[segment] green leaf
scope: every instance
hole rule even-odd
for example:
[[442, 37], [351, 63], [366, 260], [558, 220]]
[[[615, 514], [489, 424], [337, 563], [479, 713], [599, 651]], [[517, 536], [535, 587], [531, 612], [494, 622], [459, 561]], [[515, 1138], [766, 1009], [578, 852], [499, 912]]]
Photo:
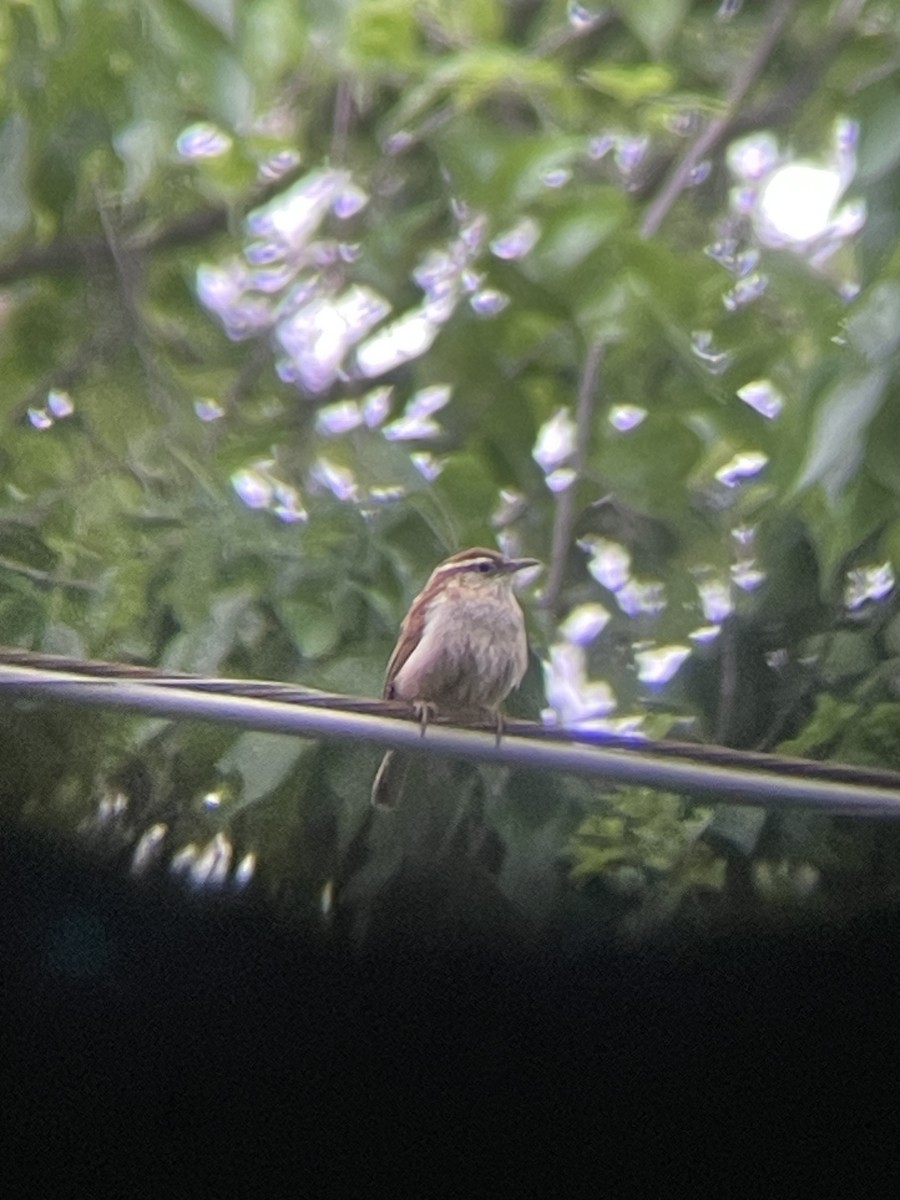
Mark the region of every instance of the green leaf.
[[47, 625], [44, 630], [40, 648], [42, 652], [53, 655], [61, 655], [82, 659], [86, 657], [86, 648], [80, 632], [68, 625], [54, 622]]
[[584, 818], [569, 842], [568, 848], [572, 861], [572, 877], [579, 880], [605, 875], [611, 866], [626, 863], [645, 869], [664, 872], [672, 868], [688, 846], [692, 844], [709, 821], [710, 813], [707, 808], [690, 811], [680, 797], [667, 793], [630, 787], [619, 792], [612, 812], [593, 813]]
[[831, 638], [827, 653], [820, 665], [821, 678], [830, 686], [836, 687], [845, 686], [848, 681], [861, 679], [873, 671], [877, 665], [877, 661], [871, 633], [867, 631], [852, 631], [838, 630]]
[[449, 45], [467, 44], [473, 42], [492, 42], [502, 37], [504, 18], [503, 4], [498, 0], [454, 0], [453, 5], [437, 0], [418, 0], [416, 10], [424, 27], [431, 31], [439, 31]]
[[535, 249], [521, 265], [522, 274], [554, 296], [575, 319], [589, 341], [599, 336], [612, 341], [621, 336], [631, 303], [626, 288], [626, 282], [615, 270], [618, 253], [618, 238], [629, 220], [628, 202], [616, 189], [595, 189], [590, 197], [577, 194], [545, 218], [543, 233]]
[[719, 852], [731, 856], [736, 855], [745, 858], [753, 857], [767, 821], [767, 813], [765, 809], [746, 805], [729, 805], [718, 806], [709, 824], [702, 834], [703, 840], [712, 846]]
[[530, 277], [544, 285], [555, 284], [564, 285], [591, 255], [620, 229], [627, 214], [619, 191], [611, 189], [595, 189], [589, 200], [580, 198], [565, 205], [546, 220], [541, 238], [533, 253], [525, 260], [524, 267]]
[[894, 702], [875, 704], [871, 709], [855, 713], [853, 721], [849, 723], [843, 733], [837, 756], [845, 761], [862, 765], [895, 769], [900, 765], [900, 705]]
[[889, 94], [874, 112], [869, 113], [862, 123], [858, 156], [858, 164], [854, 184], [858, 186], [864, 186], [884, 177], [900, 163], [900, 96]]
[[249, 588], [243, 588], [218, 595], [210, 600], [205, 621], [200, 624], [191, 624], [184, 633], [172, 640], [166, 655], [166, 666], [203, 675], [217, 675], [238, 643], [241, 629], [254, 608], [254, 597]]
[[236, 811], [271, 794], [296, 771], [302, 757], [315, 750], [315, 743], [290, 736], [259, 732], [248, 732], [240, 735], [216, 764], [217, 770], [224, 776], [237, 774], [241, 781], [240, 798], [230, 811]]
[[293, 0], [258, 0], [251, 6], [242, 3], [239, 13], [242, 24], [240, 44], [243, 60], [258, 92], [270, 87], [274, 95], [280, 85], [284, 74], [297, 66], [302, 59], [307, 48], [309, 32], [308, 19], [301, 6]]
[[900, 343], [900, 283], [891, 280], [878, 283], [870, 289], [844, 323], [849, 340], [856, 350], [872, 365], [884, 363], [895, 354]]
[[676, 81], [675, 73], [663, 63], [644, 63], [631, 66], [611, 63], [585, 70], [580, 77], [591, 87], [620, 101], [627, 106], [636, 104], [651, 97], [663, 96], [671, 90]]
[[466, 113], [439, 131], [434, 140], [443, 164], [449, 173], [454, 191], [469, 203], [493, 214], [506, 225], [521, 208], [547, 195], [546, 177], [550, 171], [569, 167], [584, 154], [584, 139], [568, 135], [526, 134], [505, 132], [476, 114]]
[[684, 21], [685, 17], [691, 6], [691, 0], [616, 0], [615, 7], [623, 20], [654, 56], [659, 56], [665, 51]]
[[449, 100], [461, 113], [473, 109], [494, 94], [517, 94], [533, 103], [545, 95], [563, 94], [568, 81], [561, 67], [545, 60], [530, 59], [501, 46], [479, 46], [450, 56], [428, 72], [423, 83], [407, 92], [391, 114], [390, 127], [394, 130], [403, 130], [420, 119], [440, 100]]
[[223, 34], [228, 37], [233, 37], [235, 32], [235, 0], [185, 0], [191, 9], [206, 19]]
[[816, 699], [815, 712], [798, 735], [779, 744], [778, 749], [779, 753], [802, 757], [816, 757], [820, 750], [832, 743], [844, 728], [856, 710], [856, 705], [839, 701], [828, 693], [822, 693]]
[[307, 600], [303, 599], [285, 599], [278, 602], [277, 609], [304, 659], [314, 659], [326, 656], [334, 649], [338, 642], [341, 632], [338, 617], [334, 607], [325, 604], [319, 598]]
[[184, 530], [172, 580], [168, 590], [168, 596], [176, 616], [183, 626], [189, 627], [197, 624], [205, 619], [210, 610], [211, 599], [218, 583], [222, 560], [221, 532], [204, 520], [195, 520]]
[[344, 52], [350, 67], [367, 70], [409, 70], [415, 66], [419, 56], [417, 24], [415, 20], [414, 5], [410, 0], [367, 0], [367, 3], [353, 3], [348, 19]]
[[460, 453], [453, 455], [436, 482], [434, 491], [442, 510], [441, 516], [450, 521], [453, 533], [448, 541], [448, 545], [485, 544], [490, 542], [489, 519], [496, 497], [495, 485], [485, 464], [473, 455]]
[[857, 472], [863, 457], [865, 434], [882, 403], [889, 377], [885, 369], [874, 369], [839, 381], [825, 394], [820, 402], [813, 421], [810, 448], [792, 491], [796, 493], [814, 484], [820, 484], [832, 502], [837, 499]]

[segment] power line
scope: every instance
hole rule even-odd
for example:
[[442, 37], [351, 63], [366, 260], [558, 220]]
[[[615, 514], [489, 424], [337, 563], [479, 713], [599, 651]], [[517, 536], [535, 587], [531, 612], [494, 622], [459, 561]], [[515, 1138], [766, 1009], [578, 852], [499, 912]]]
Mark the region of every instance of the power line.
[[[684, 747], [667, 748], [666, 743], [594, 744], [544, 735], [540, 728], [523, 722], [510, 726], [501, 743], [490, 733], [432, 723], [424, 738], [417, 723], [396, 718], [404, 713], [403, 706], [330, 695], [288, 685], [222, 680], [207, 680], [109, 664], [77, 664], [78, 671], [19, 665], [0, 665], [0, 690], [64, 704], [104, 707], [174, 719], [196, 719], [239, 725], [244, 728], [304, 737], [373, 742], [415, 753], [435, 753], [533, 769], [595, 776], [607, 782], [699, 794], [719, 802], [750, 803], [772, 808], [811, 806], [835, 815], [900, 816], [900, 776], [887, 772], [861, 772], [854, 768], [723, 751], [716, 761], [691, 761], [684, 756]], [[117, 669], [128, 676], [100, 673]], [[709, 748], [695, 747], [698, 757]]]

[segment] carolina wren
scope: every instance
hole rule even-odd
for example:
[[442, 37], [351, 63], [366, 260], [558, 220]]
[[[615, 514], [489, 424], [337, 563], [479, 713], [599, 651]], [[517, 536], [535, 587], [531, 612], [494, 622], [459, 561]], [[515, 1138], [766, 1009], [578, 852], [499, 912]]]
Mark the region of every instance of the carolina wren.
[[[512, 589], [515, 572], [540, 564], [529, 558], [513, 559], [493, 550], [477, 547], [454, 554], [435, 568], [422, 591], [415, 597], [401, 627], [399, 638], [388, 664], [383, 698], [412, 701], [424, 728], [434, 712], [458, 720], [493, 719], [499, 734], [503, 727], [499, 705], [524, 676], [528, 664], [524, 616]], [[373, 784], [372, 803], [380, 807], [393, 808], [402, 779], [395, 779], [394, 751], [386, 752]]]

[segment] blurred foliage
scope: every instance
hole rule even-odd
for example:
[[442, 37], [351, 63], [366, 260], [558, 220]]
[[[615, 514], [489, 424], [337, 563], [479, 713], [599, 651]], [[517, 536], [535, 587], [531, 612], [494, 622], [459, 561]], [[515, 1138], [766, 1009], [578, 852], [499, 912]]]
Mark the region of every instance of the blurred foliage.
[[[610, 620], [583, 650], [581, 685], [606, 680], [622, 717], [645, 716], [701, 739], [900, 767], [896, 668], [900, 623], [891, 570], [900, 555], [900, 89], [900, 15], [887, 0], [747, 4], [675, 0], [630, 0], [607, 7], [548, 0], [14, 0], [0, 9], [0, 339], [4, 432], [0, 450], [0, 644], [376, 694], [402, 613], [435, 562], [461, 545], [500, 543], [544, 559], [549, 573], [526, 598], [534, 647], [546, 662], [580, 605], [603, 604]], [[5, 705], [0, 729], [6, 814], [88, 834], [112, 858], [221, 883], [256, 864], [255, 886], [287, 912], [315, 921], [320, 910], [352, 931], [410, 918], [410, 880], [443, 879], [435, 908], [480, 907], [490, 923], [620, 930], [715, 894], [719, 905], [826, 896], [847, 904], [872, 883], [895, 888], [900, 870], [877, 837], [848, 822], [767, 822], [751, 809], [704, 816], [678, 798], [433, 764], [421, 799], [387, 828], [367, 808], [375, 749], [302, 743], [228, 730]], [[867, 206], [861, 229], [800, 246], [771, 245], [740, 198], [731, 150], [738, 139], [769, 131], [781, 155], [829, 165], [848, 121], [860, 130], [848, 195]], [[376, 347], [345, 325], [322, 325], [293, 360], [278, 331], [307, 284], [327, 315], [341, 297], [379, 296], [393, 310], [377, 329], [418, 313], [421, 348], [371, 364]], [[280, 286], [251, 271], [259, 213], [323, 179], [339, 189], [297, 241]], [[552, 464], [534, 454], [549, 420], [580, 408], [582, 436]], [[685, 665], [664, 688], [639, 670], [639, 652], [694, 645]], [[412, 438], [386, 435], [390, 422], [422, 420], [423, 390], [446, 385], [451, 397]], [[771, 420], [737, 394], [760, 381], [784, 403]], [[627, 551], [632, 591], [613, 585], [603, 568], [612, 547]], [[722, 128], [698, 163], [678, 174], [711, 120]], [[239, 276], [242, 293], [228, 314], [208, 293]], [[323, 375], [309, 374], [339, 338], [346, 339]], [[343, 431], [331, 405], [360, 402]], [[442, 262], [444, 291], [422, 282]], [[598, 379], [583, 364], [601, 347]]]

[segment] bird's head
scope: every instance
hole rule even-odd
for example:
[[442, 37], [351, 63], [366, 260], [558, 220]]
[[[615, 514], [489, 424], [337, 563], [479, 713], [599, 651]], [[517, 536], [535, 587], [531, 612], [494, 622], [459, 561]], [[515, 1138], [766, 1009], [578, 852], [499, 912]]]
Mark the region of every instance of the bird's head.
[[511, 558], [497, 551], [481, 547], [475, 547], [461, 551], [446, 559], [434, 569], [425, 590], [429, 591], [452, 587], [486, 594], [510, 588], [517, 572], [540, 565], [538, 560], [530, 558]]

